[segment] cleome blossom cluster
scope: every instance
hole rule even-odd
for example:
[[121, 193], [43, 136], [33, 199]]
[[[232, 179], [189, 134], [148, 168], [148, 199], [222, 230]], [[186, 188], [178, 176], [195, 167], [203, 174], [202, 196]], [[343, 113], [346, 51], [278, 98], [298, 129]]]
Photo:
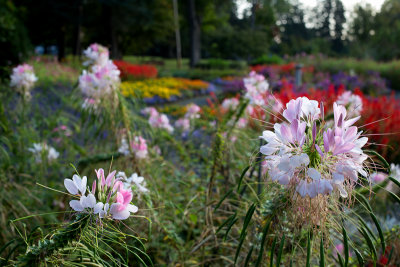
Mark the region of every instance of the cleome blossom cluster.
[[84, 54], [87, 59], [84, 64], [89, 66], [89, 70], [83, 70], [83, 72], [79, 78], [79, 87], [86, 98], [82, 106], [85, 109], [91, 108], [96, 109], [102, 100], [111, 97], [115, 97], [115, 93], [120, 83], [120, 71], [109, 58], [109, 54], [107, 48], [97, 44], [92, 44], [88, 49], [84, 51]]
[[105, 219], [126, 220], [132, 213], [136, 213], [139, 209], [135, 205], [131, 204], [133, 197], [132, 187], [126, 187], [124, 183], [124, 177], [116, 177], [116, 171], [111, 172], [106, 177], [103, 169], [98, 170], [96, 170], [97, 180], [93, 182], [91, 191], [87, 189], [87, 176], [82, 177], [75, 175], [70, 179], [64, 179], [64, 185], [69, 193], [79, 198], [79, 200], [71, 200], [69, 203], [70, 207], [75, 211], [98, 215], [100, 219]]
[[346, 198], [357, 182], [359, 173], [364, 177], [368, 176], [363, 166], [368, 156], [363, 153], [362, 148], [367, 142], [369, 138], [361, 137], [362, 132], [353, 124], [361, 117], [348, 118], [346, 107], [333, 103], [334, 121], [332, 127], [325, 123], [323, 105], [304, 97], [300, 97], [287, 103], [286, 108], [283, 112], [284, 122], [274, 124], [273, 131], [264, 131], [261, 137], [268, 143], [260, 148], [260, 152], [266, 156], [264, 165], [270, 178], [280, 184], [292, 189], [303, 198], [307, 197], [314, 198], [319, 195], [326, 195], [337, 193]]
[[171, 125], [167, 116], [167, 115], [158, 112], [155, 108], [151, 107], [149, 107], [142, 110], [142, 114], [149, 115], [149, 117], [148, 121], [151, 127], [156, 128], [164, 129], [171, 134], [174, 130], [173, 126]]
[[30, 92], [34, 85], [34, 84], [37, 80], [37, 78], [34, 72], [33, 67], [27, 64], [22, 64], [14, 68], [10, 78], [11, 79], [10, 84], [10, 86], [16, 88], [16, 90], [28, 100], [32, 97]]
[[126, 156], [132, 153], [134, 154], [137, 159], [143, 159], [147, 158], [148, 154], [148, 147], [146, 141], [143, 137], [139, 136], [133, 136], [128, 144], [127, 137], [123, 137], [121, 143], [120, 148], [119, 146], [118, 152]]
[[184, 131], [189, 131], [190, 129], [190, 124], [191, 120], [195, 119], [200, 118], [199, 112], [201, 111], [201, 108], [197, 105], [193, 103], [186, 105], [186, 110], [187, 110], [183, 118], [181, 118], [175, 121], [175, 127], [178, 128], [182, 129]]
[[268, 93], [269, 85], [267, 81], [263, 75], [258, 74], [254, 71], [250, 72], [249, 76], [243, 79], [246, 90], [245, 98], [249, 99], [251, 105], [252, 104], [262, 106], [266, 106], [265, 99], [265, 94], [267, 94]]
[[42, 163], [42, 159], [44, 155], [46, 157], [48, 162], [51, 162], [55, 160], [59, 157], [59, 152], [57, 152], [55, 148], [45, 143], [35, 143], [34, 142], [33, 147], [27, 149], [31, 152], [32, 152], [35, 158], [35, 161], [38, 163]]

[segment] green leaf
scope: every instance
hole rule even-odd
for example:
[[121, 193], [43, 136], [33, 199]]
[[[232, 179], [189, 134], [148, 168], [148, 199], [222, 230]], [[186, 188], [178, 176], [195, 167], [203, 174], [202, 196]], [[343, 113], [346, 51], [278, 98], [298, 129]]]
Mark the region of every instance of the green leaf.
[[384, 165], [385, 168], [389, 169], [390, 167], [390, 166], [386, 160], [377, 152], [372, 150], [364, 150], [365, 153], [370, 154], [377, 156]]
[[281, 262], [281, 259], [283, 251], [285, 240], [285, 234], [283, 234], [282, 239], [280, 245], [279, 251], [278, 254], [276, 266], [278, 266], [279, 267]]
[[232, 215], [225, 220], [219, 227], [216, 232], [216, 234], [227, 224], [233, 220], [236, 216], [236, 213]]
[[392, 247], [390, 251], [387, 264], [389, 264], [391, 261], [393, 255], [394, 247]]
[[[252, 253], [254, 248], [254, 246], [251, 246], [249, 251], [246, 257], [244, 267], [247, 267], [251, 258]], [[235, 261], [236, 263], [236, 260]]]
[[[348, 237], [345, 227], [344, 229], [344, 225], [342, 225], [343, 240], [344, 248], [345, 257], [344, 266], [346, 266], [347, 267], [349, 262], [349, 250], [348, 241]], [[339, 253], [338, 255], [340, 256]]]
[[386, 246], [385, 241], [384, 235], [380, 224], [374, 213], [371, 212], [370, 214], [372, 219], [373, 220], [378, 231], [379, 236], [381, 241], [382, 251], [382, 253], [385, 253]]
[[388, 192], [400, 205], [400, 199], [397, 195], [392, 192], [388, 191]]
[[248, 226], [248, 224], [249, 224], [256, 207], [255, 203], [253, 203], [250, 207], [247, 213], [246, 214], [244, 221], [242, 230], [242, 234], [244, 233]]
[[341, 267], [342, 267], [346, 266], [344, 265], [342, 256], [338, 253], [337, 256], [338, 254], [338, 260]]
[[237, 260], [237, 259], [239, 255], [240, 251], [244, 241], [247, 234], [247, 233], [246, 231], [244, 235], [241, 235], [239, 244], [236, 251], [235, 256], [235, 265]]
[[276, 266], [280, 267], [279, 266], [281, 265], [282, 254], [283, 252], [283, 248], [285, 244], [285, 234], [283, 234], [281, 242], [281, 245], [279, 247], [278, 258], [276, 260]]
[[325, 267], [325, 259], [324, 248], [323, 237], [321, 237], [320, 250], [320, 267]]
[[256, 264], [254, 265], [257, 267], [261, 264], [264, 248], [266, 237], [272, 220], [271, 218], [266, 224], [263, 230], [261, 241], [259, 253]]
[[219, 208], [222, 203], [233, 191], [233, 189], [230, 189], [221, 199], [217, 204], [215, 208], [214, 207], [214, 212]]
[[311, 239], [310, 234], [311, 236], [310, 231], [307, 236], [307, 254], [306, 263], [306, 267], [310, 267], [310, 263], [311, 249]]
[[367, 208], [369, 212], [372, 212], [372, 209], [370, 205], [368, 200], [361, 194], [357, 194], [360, 198], [362, 202], [366, 205], [366, 209]]
[[354, 251], [357, 257], [359, 264], [359, 266], [364, 266], [364, 260], [360, 252], [355, 248], [353, 248]]
[[271, 248], [270, 255], [270, 267], [273, 267], [273, 260], [275, 249], [277, 238], [275, 237]]
[[240, 188], [243, 178], [248, 170], [249, 170], [250, 166], [250, 165], [248, 166], [243, 170], [239, 179], [237, 190], [238, 193], [240, 189]]
[[358, 228], [358, 229], [360, 232], [364, 237], [370, 250], [373, 255], [374, 259], [376, 259], [377, 258], [377, 254], [375, 246], [374, 246], [373, 242], [368, 234], [364, 228]]
[[225, 241], [232, 227], [236, 222], [238, 219], [239, 218], [236, 218], [232, 220], [228, 226], [225, 234], [223, 240]]
[[400, 181], [399, 181], [396, 179], [392, 177], [387, 178], [392, 181], [394, 183], [400, 188]]

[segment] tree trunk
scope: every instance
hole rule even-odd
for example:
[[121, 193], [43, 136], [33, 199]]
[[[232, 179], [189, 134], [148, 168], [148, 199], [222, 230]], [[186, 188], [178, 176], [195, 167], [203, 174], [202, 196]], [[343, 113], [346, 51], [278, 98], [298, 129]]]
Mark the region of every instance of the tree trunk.
[[57, 57], [58, 61], [58, 62], [62, 62], [65, 58], [65, 27], [66, 26], [62, 25], [59, 30], [58, 35], [57, 41], [58, 53]]
[[189, 24], [190, 34], [190, 67], [193, 69], [200, 60], [201, 56], [201, 27], [200, 20], [196, 13], [195, 2], [195, 0], [189, 0], [188, 9]]
[[80, 0], [77, 9], [77, 18], [78, 16], [75, 32], [75, 44], [73, 48], [73, 54], [76, 55], [80, 55], [81, 53], [81, 31], [82, 25], [83, 9], [83, 5], [82, 0]]
[[110, 53], [110, 57], [114, 59], [120, 59], [121, 57], [118, 46], [118, 42], [117, 33], [115, 27], [114, 12], [115, 14], [114, 8], [105, 4], [103, 4], [103, 16], [105, 20], [106, 29], [105, 30], [107, 42], [107, 44], [109, 47]]
[[179, 22], [178, 5], [177, 0], [173, 0], [174, 19], [175, 32], [176, 38], [176, 50], [177, 64], [178, 70], [181, 66], [181, 57], [182, 59], [181, 52], [181, 42], [180, 31]]

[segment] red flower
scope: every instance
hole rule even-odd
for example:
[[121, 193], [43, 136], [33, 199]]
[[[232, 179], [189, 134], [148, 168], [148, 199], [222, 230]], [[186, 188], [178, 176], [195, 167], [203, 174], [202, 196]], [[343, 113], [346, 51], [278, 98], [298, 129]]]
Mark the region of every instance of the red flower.
[[128, 78], [135, 79], [153, 78], [157, 77], [158, 72], [156, 68], [157, 67], [155, 67], [151, 65], [138, 65], [132, 64], [128, 62], [116, 60], [115, 59], [114, 64], [117, 66], [121, 73], [120, 75], [122, 79], [130, 79]]

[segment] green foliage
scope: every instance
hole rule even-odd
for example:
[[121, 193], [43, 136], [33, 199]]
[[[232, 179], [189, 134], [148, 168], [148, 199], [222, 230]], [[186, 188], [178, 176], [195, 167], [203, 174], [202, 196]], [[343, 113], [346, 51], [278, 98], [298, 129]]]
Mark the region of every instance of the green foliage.
[[253, 65], [271, 64], [277, 64], [275, 65], [281, 64], [283, 63], [283, 59], [279, 56], [274, 54], [272, 55], [263, 55], [255, 59], [250, 63]]
[[1, 0], [0, 3], [0, 74], [0, 81], [8, 77], [9, 73], [10, 75], [9, 68], [10, 66], [18, 63], [25, 59], [28, 54], [30, 47], [30, 42], [24, 25], [21, 21], [19, 17], [20, 13], [23, 13], [22, 9], [16, 6], [13, 1], [9, 0]]

